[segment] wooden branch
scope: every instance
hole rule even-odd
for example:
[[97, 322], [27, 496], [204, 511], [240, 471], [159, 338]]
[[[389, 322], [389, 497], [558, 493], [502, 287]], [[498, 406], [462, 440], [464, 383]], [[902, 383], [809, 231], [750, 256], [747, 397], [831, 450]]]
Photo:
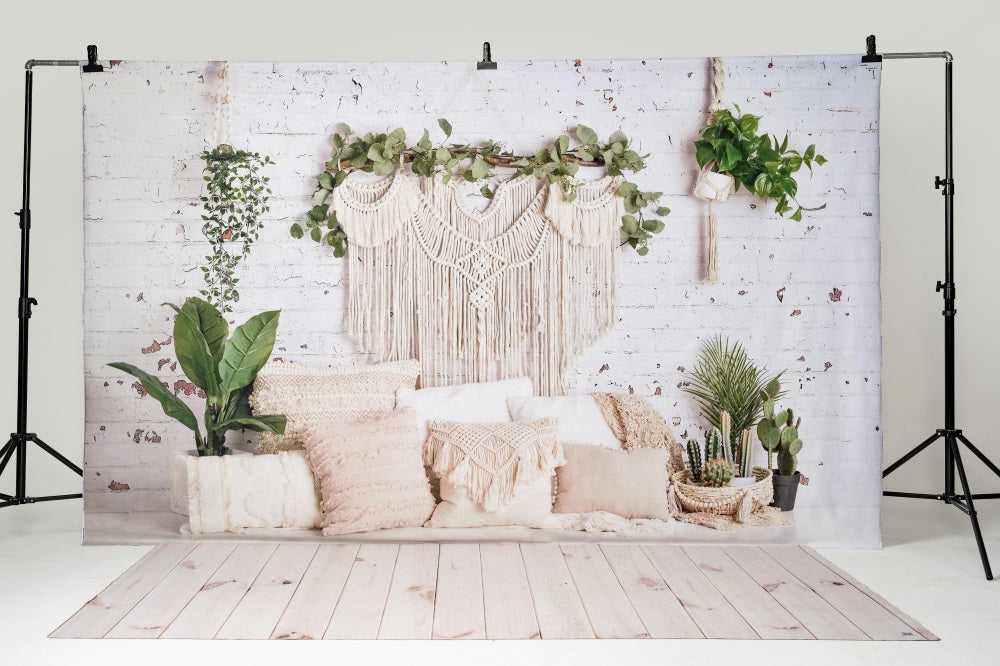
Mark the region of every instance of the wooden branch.
[[[462, 157], [463, 159], [479, 155], [486, 162], [494, 166], [505, 167], [516, 167], [513, 163], [521, 159], [531, 159], [531, 157], [513, 156], [498, 156], [481, 154], [481, 149], [469, 148]], [[563, 153], [562, 161], [575, 163], [581, 166], [593, 167], [604, 166], [604, 161], [601, 157], [591, 161], [584, 160], [570, 153]], [[339, 163], [328, 162], [325, 166], [326, 171], [331, 172], [352, 170], [365, 167], [354, 167], [350, 158], [340, 159]], [[411, 149], [398, 153], [412, 159], [420, 154]], [[375, 163], [368, 159], [364, 166], [371, 166]]]

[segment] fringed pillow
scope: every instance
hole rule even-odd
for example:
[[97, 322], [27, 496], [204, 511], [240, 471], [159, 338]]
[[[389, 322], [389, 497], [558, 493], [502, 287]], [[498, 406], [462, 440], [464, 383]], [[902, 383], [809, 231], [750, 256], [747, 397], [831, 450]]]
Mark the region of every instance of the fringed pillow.
[[304, 434], [304, 442], [310, 464], [320, 486], [323, 534], [327, 536], [389, 528], [422, 526], [434, 509], [434, 502], [422, 464], [419, 439], [414, 412], [410, 410], [397, 410], [389, 415], [369, 422], [343, 425], [333, 423], [310, 427]]
[[320, 367], [297, 363], [269, 362], [258, 374], [254, 382], [250, 403], [255, 414], [283, 414], [287, 416], [285, 435], [260, 434], [260, 453], [266, 453], [303, 448], [303, 433], [308, 427], [326, 423], [348, 424], [369, 420], [392, 411], [395, 407], [395, 394], [401, 388], [412, 389], [416, 384], [420, 369], [419, 360], [404, 360], [371, 365]]
[[551, 480], [555, 467], [564, 463], [562, 448], [557, 439], [558, 422], [554, 418], [530, 421], [495, 423], [464, 423], [445, 421], [431, 421], [424, 449], [424, 461], [441, 481], [441, 500], [427, 526], [432, 527], [469, 527], [489, 525], [522, 525], [532, 527], [545, 527], [551, 520]]

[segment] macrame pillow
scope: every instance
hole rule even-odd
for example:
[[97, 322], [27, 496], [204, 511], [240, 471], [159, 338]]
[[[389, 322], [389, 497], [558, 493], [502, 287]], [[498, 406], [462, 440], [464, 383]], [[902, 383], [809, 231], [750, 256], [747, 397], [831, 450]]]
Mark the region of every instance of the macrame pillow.
[[541, 420], [483, 424], [436, 421], [431, 423], [424, 449], [424, 461], [441, 481], [442, 500], [428, 525], [435, 527], [466, 527], [488, 525], [525, 525], [540, 528], [551, 515], [551, 479], [555, 467], [564, 463], [562, 448], [557, 439], [557, 422], [553, 418]]
[[418, 427], [423, 439], [427, 439], [428, 425], [433, 420], [479, 423], [496, 423], [510, 420], [507, 402], [509, 398], [518, 396], [529, 397], [533, 394], [532, 381], [526, 377], [504, 380], [420, 389], [402, 388], [396, 394], [398, 408], [411, 408], [416, 411]]
[[311, 467], [319, 483], [323, 534], [327, 536], [399, 527], [419, 527], [428, 519], [434, 509], [434, 502], [423, 468], [414, 413], [410, 410], [398, 410], [377, 420], [353, 424], [328, 424], [313, 426], [306, 430], [303, 439]]
[[663, 449], [641, 448], [617, 451], [595, 446], [581, 445], [566, 445], [564, 449], [566, 464], [557, 470], [557, 495], [554, 507], [555, 514], [606, 511], [629, 519], [646, 518], [671, 520], [667, 499], [668, 481], [667, 470], [668, 452]]
[[254, 382], [250, 402], [253, 412], [259, 414], [283, 414], [288, 417], [284, 436], [260, 433], [260, 453], [266, 453], [303, 448], [303, 433], [307, 427], [326, 423], [343, 424], [365, 421], [394, 410], [396, 390], [404, 387], [411, 388], [415, 386], [419, 373], [419, 360], [405, 360], [371, 365], [319, 367], [296, 363], [269, 362], [258, 374]]
[[555, 397], [510, 397], [507, 402], [511, 417], [515, 421], [543, 418], [558, 418], [558, 438], [561, 444], [594, 444], [613, 449], [622, 449], [622, 443], [611, 430], [598, 405], [590, 394]]

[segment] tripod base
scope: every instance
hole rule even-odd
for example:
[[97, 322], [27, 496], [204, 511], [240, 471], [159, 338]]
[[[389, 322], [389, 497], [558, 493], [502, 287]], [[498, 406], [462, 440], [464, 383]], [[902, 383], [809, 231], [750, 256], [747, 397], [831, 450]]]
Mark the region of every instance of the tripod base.
[[35, 497], [28, 496], [26, 492], [26, 462], [28, 443], [33, 443], [65, 466], [81, 476], [83, 475], [82, 469], [60, 453], [40, 439], [35, 433], [12, 433], [9, 440], [0, 451], [0, 476], [14, 458], [16, 473], [16, 487], [15, 494], [0, 493], [0, 508], [47, 501], [82, 498], [82, 493], [42, 496]]
[[[883, 491], [883, 496], [937, 500], [956, 507], [969, 517], [987, 581], [994, 580], [988, 556], [983, 539], [977, 513], [974, 506], [974, 501], [984, 499], [1000, 499], [1000, 493], [972, 494], [970, 488], [958, 444], [959, 440], [996, 475], [1000, 477], [1000, 468], [968, 440], [960, 429], [940, 429], [883, 471], [883, 479], [932, 444], [941, 439], [945, 440], [945, 459], [946, 463], [945, 492], [940, 494], [919, 493], [892, 491]], [[957, 470], [963, 493], [959, 494], [954, 491], [954, 475]]]

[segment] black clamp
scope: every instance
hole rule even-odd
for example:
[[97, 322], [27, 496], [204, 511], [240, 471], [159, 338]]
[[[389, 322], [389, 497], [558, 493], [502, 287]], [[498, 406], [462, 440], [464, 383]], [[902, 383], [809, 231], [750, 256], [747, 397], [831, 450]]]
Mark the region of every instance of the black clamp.
[[943, 189], [942, 194], [946, 196], [950, 195], [954, 195], [955, 191], [954, 183], [954, 179], [949, 177], [943, 178], [936, 176], [934, 185], [936, 189]]
[[882, 62], [883, 58], [877, 53], [876, 46], [876, 40], [875, 35], [869, 35], [866, 39], [866, 55], [862, 56], [862, 63], [867, 63]]
[[492, 60], [491, 53], [491, 47], [489, 42], [483, 42], [483, 59], [477, 63], [477, 70], [493, 70], [497, 69], [497, 63]]
[[30, 210], [24, 209], [20, 209], [22, 210], [14, 211], [14, 215], [19, 217], [19, 228], [24, 229], [30, 229]]
[[27, 319], [31, 317], [32, 313], [31, 309], [32, 305], [37, 305], [38, 303], [36, 299], [31, 297], [20, 297], [18, 303], [18, 319]]
[[103, 66], [98, 63], [97, 46], [95, 45], [87, 45], [87, 64], [82, 67], [82, 71], [88, 73], [99, 72], [103, 72], [104, 70]]
[[945, 301], [945, 305], [946, 309], [941, 312], [945, 316], [954, 316], [957, 314], [957, 310], [954, 306], [954, 301], [956, 297], [956, 287], [955, 283], [947, 283], [939, 281], [936, 284], [936, 292], [943, 292], [943, 297]]

